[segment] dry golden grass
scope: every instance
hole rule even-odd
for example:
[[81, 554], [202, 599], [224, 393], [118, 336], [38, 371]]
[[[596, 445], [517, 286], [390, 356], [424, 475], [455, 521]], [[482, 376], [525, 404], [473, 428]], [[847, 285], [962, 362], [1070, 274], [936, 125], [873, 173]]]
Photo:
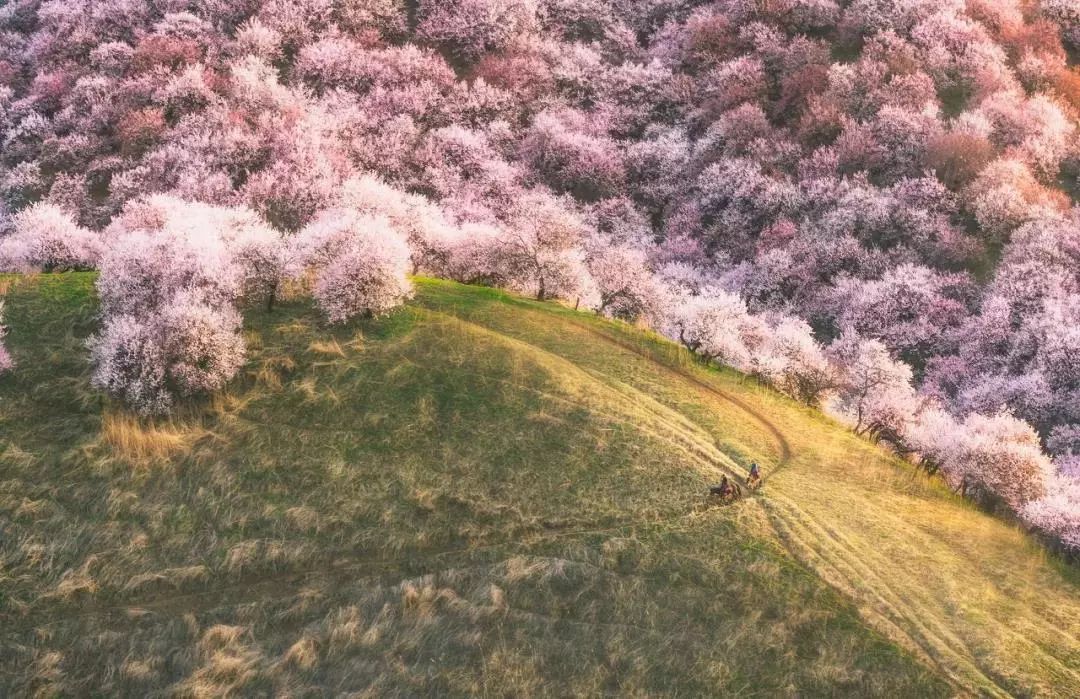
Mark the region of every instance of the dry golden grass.
[[282, 388], [284, 379], [296, 369], [296, 362], [290, 357], [280, 357], [272, 356], [258, 363], [252, 374], [255, 380], [270, 389], [276, 391]]
[[200, 426], [169, 421], [148, 420], [125, 411], [113, 409], [102, 415], [101, 428], [101, 441], [116, 457], [138, 462], [155, 459], [163, 459], [188, 450], [208, 432]]
[[345, 357], [345, 351], [335, 338], [330, 340], [316, 341], [311, 343], [308, 347], [308, 351], [316, 354], [334, 357]]

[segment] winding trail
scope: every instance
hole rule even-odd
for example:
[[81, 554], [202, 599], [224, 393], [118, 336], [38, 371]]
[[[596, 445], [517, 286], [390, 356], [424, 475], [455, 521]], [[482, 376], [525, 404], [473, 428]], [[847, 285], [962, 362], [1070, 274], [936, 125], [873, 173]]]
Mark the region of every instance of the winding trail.
[[757, 422], [771, 435], [777, 446], [780, 456], [776, 467], [763, 478], [763, 482], [777, 470], [789, 463], [793, 455], [792, 447], [780, 429], [763, 413], [741, 399], [730, 394], [705, 381], [691, 372], [682, 370], [660, 361], [638, 345], [612, 337], [596, 328], [575, 320], [567, 320], [568, 324], [572, 325], [609, 344], [630, 352], [651, 362], [665, 373], [677, 376], [693, 384], [708, 393], [735, 406], [752, 417]]
[[[871, 562], [864, 560], [835, 532], [790, 498], [778, 492], [760, 499], [774, 532], [790, 554], [807, 565], [849, 598], [863, 601], [863, 613], [881, 630], [912, 652], [927, 665], [938, 669], [952, 686], [960, 693], [974, 692], [984, 696], [1007, 697], [1011, 694], [973, 658], [967, 644], [954, 628], [931, 615], [920, 614]], [[570, 324], [603, 341], [651, 361], [664, 372], [690, 382], [702, 390], [735, 406], [755, 419], [774, 438], [781, 455], [778, 465], [763, 478], [763, 482], [789, 463], [793, 456], [793, 449], [783, 433], [768, 417], [742, 400], [723, 391], [690, 372], [678, 369], [658, 360], [642, 347], [611, 336], [599, 329], [575, 320], [567, 320]], [[1057, 658], [1048, 658], [1063, 674], [1071, 672]]]

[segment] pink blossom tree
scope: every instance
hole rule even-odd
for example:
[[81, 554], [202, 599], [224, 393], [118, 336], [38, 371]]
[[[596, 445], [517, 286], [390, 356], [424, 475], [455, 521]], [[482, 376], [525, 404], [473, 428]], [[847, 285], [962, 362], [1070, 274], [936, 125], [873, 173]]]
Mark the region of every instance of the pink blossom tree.
[[283, 47], [283, 37], [280, 31], [263, 23], [258, 17], [251, 17], [236, 29], [234, 38], [236, 53], [243, 55], [250, 55], [268, 62], [281, 58]]
[[809, 405], [820, 405], [836, 388], [840, 380], [839, 371], [829, 360], [820, 344], [814, 338], [811, 328], [804, 321], [791, 317], [779, 316], [770, 319], [761, 346], [751, 357], [751, 371], [793, 398]]
[[1066, 156], [1075, 151], [1075, 139], [1076, 125], [1053, 99], [1046, 95], [1036, 95], [1027, 99], [1014, 91], [1000, 91], [983, 100], [980, 104], [978, 112], [987, 119], [991, 127], [989, 138], [993, 143], [1030, 167], [1032, 172], [1041, 180], [1048, 183], [1058, 176], [1061, 162]]
[[1020, 514], [1023, 521], [1059, 543], [1066, 550], [1072, 552], [1080, 551], [1080, 479], [1061, 474], [1051, 481], [1044, 496], [1029, 501], [1022, 507]]
[[1037, 434], [1029, 425], [1004, 411], [988, 415], [973, 413], [960, 422], [939, 406], [932, 404], [921, 409], [911, 423], [906, 436], [908, 446], [922, 457], [929, 470], [941, 473], [949, 484], [959, 492], [990, 503], [1001, 502], [1017, 513], [1027, 503], [1043, 497], [1051, 483], [1054, 473], [1052, 463], [1042, 450]]
[[1025, 503], [1043, 497], [1053, 473], [1052, 464], [1042, 451], [1037, 434], [1029, 425], [1006, 413], [983, 415], [975, 413], [964, 419], [962, 439], [944, 471], [947, 479], [957, 490], [977, 498], [997, 498], [1015, 511], [1019, 511]]
[[109, 245], [101, 260], [97, 284], [103, 316], [101, 331], [90, 340], [94, 385], [120, 398], [142, 414], [168, 413], [177, 399], [221, 389], [243, 364], [244, 344], [240, 334], [241, 318], [234, 306], [246, 289], [271, 295], [281, 271], [280, 239], [251, 210], [227, 209], [185, 202], [165, 195], [133, 201], [106, 231]]
[[539, 30], [540, 5], [532, 0], [420, 0], [418, 9], [419, 23], [417, 33], [421, 38], [441, 46], [465, 60], [473, 60], [485, 52], [507, 48], [515, 39]]
[[903, 434], [903, 451], [912, 453], [916, 455], [922, 468], [929, 474], [938, 474], [951, 467], [953, 456], [962, 437], [962, 428], [960, 422], [938, 402], [929, 400], [914, 413]]
[[627, 145], [625, 159], [628, 184], [634, 197], [651, 213], [658, 216], [681, 189], [680, 175], [691, 160], [691, 143], [684, 129], [655, 127], [647, 131], [642, 140], [632, 142]]
[[884, 344], [875, 340], [866, 340], [848, 332], [828, 347], [828, 356], [838, 367], [841, 378], [827, 408], [852, 424], [856, 433], [886, 439], [894, 444], [901, 440], [917, 411], [919, 402], [912, 384], [913, 377], [910, 367], [893, 359]]
[[258, 9], [256, 16], [259, 21], [281, 35], [284, 45], [294, 50], [298, 47], [311, 42], [320, 34], [328, 29], [333, 19], [334, 2], [330, 0], [266, 0], [257, 4]]
[[1068, 0], [1043, 0], [1040, 4], [1040, 11], [1060, 26], [1063, 39], [1074, 48], [1080, 47], [1080, 8]]
[[761, 59], [755, 56], [740, 56], [718, 65], [702, 78], [701, 84], [704, 91], [704, 109], [713, 114], [718, 114], [745, 102], [754, 102], [764, 97], [768, 88], [766, 72]]
[[441, 271], [447, 278], [464, 283], [492, 286], [505, 286], [510, 284], [510, 270], [502, 253], [503, 241], [506, 234], [501, 227], [493, 223], [465, 221], [459, 224], [459, 235], [449, 241]]
[[273, 310], [281, 283], [287, 275], [291, 259], [291, 249], [283, 237], [249, 210], [239, 209], [228, 228], [223, 232], [228, 255], [241, 279], [241, 298], [249, 302], [257, 300], [263, 301], [267, 311]]
[[375, 30], [382, 38], [393, 39], [401, 37], [407, 29], [407, 13], [405, 0], [339, 0], [335, 5], [335, 13], [334, 18], [341, 28], [351, 33], [359, 34]]
[[647, 250], [627, 244], [610, 244], [606, 240], [589, 244], [586, 262], [589, 272], [596, 283], [600, 296], [598, 312], [631, 321], [642, 319], [655, 323], [660, 319], [664, 306], [668, 302], [666, 290], [650, 269]]
[[412, 287], [407, 276], [410, 265], [409, 247], [385, 218], [373, 218], [348, 209], [336, 209], [323, 212], [299, 234], [300, 262], [314, 274], [313, 292], [316, 302], [331, 323], [342, 323], [356, 316], [385, 314], [412, 296]]
[[19, 272], [40, 271], [61, 271], [93, 268], [97, 263], [103, 248], [100, 235], [78, 226], [72, 215], [51, 204], [39, 203], [13, 216], [13, 232], [0, 240], [0, 269]]
[[536, 116], [521, 142], [519, 155], [524, 162], [529, 164], [540, 180], [558, 191], [571, 193], [580, 200], [592, 201], [614, 194], [622, 187], [625, 177], [625, 170], [618, 146], [606, 133], [602, 124], [597, 124], [595, 117], [579, 112], [565, 110], [558, 112], [544, 112]]
[[584, 220], [563, 200], [549, 194], [539, 192], [526, 195], [516, 204], [508, 216], [503, 239], [498, 254], [509, 273], [515, 288], [533, 295], [539, 300], [559, 298], [591, 306], [595, 306], [597, 292], [594, 281], [588, 272], [583, 245], [589, 232]]
[[412, 155], [414, 165], [419, 174], [420, 190], [442, 200], [454, 200], [475, 199], [501, 211], [509, 210], [519, 193], [523, 175], [521, 166], [506, 161], [491, 134], [483, 130], [470, 129], [455, 125], [428, 131]]
[[903, 177], [918, 176], [926, 158], [928, 144], [943, 134], [943, 127], [934, 109], [913, 109], [906, 107], [883, 106], [873, 118], [863, 123], [850, 123], [837, 142], [842, 167], [851, 172], [862, 170], [869, 172], [876, 181], [891, 183]]
[[849, 28], [868, 35], [881, 31], [892, 31], [902, 35], [908, 33], [921, 21], [941, 10], [943, 4], [947, 7], [956, 7], [955, 3], [940, 3], [929, 0], [909, 0], [905, 2], [892, 2], [888, 0], [856, 0], [845, 9], [843, 23]]
[[311, 134], [305, 135], [302, 128], [286, 134], [287, 143], [283, 143], [271, 165], [255, 174], [246, 181], [242, 194], [245, 201], [277, 227], [289, 231], [296, 231], [309, 221], [318, 211], [331, 203], [340, 185], [351, 173], [351, 169], [336, 150], [328, 153], [320, 147], [321, 143]]
[[775, 177], [750, 158], [721, 159], [707, 168], [699, 175], [694, 184], [695, 190], [700, 193], [693, 205], [699, 215], [700, 234], [709, 243], [715, 245], [723, 244], [734, 256], [748, 255], [753, 241], [759, 232], [801, 206], [802, 194], [798, 188], [783, 178]]
[[91, 339], [92, 381], [95, 386], [122, 399], [141, 414], [154, 415], [169, 412], [177, 399], [220, 389], [233, 377], [243, 363], [244, 345], [239, 331], [240, 317], [232, 308], [211, 306], [193, 291], [181, 291], [149, 313], [132, 314], [120, 313], [106, 316], [101, 331]]
[[922, 366], [930, 356], [952, 351], [951, 336], [970, 313], [966, 304], [971, 293], [970, 281], [961, 275], [945, 275], [923, 266], [901, 265], [888, 272], [879, 280], [842, 280], [837, 285], [834, 298], [836, 322], [839, 327], [850, 327], [864, 336], [879, 340], [910, 363]]
[[963, 196], [965, 207], [973, 216], [979, 225], [979, 233], [989, 241], [997, 243], [1006, 241], [1015, 229], [1029, 221], [1038, 219], [1061, 210], [1063, 201], [1050, 190], [1039, 184], [1026, 164], [1017, 160], [1000, 159], [989, 164], [965, 190]]
[[149, 312], [167, 302], [180, 290], [193, 291], [212, 306], [231, 306], [240, 295], [244, 281], [229, 250], [229, 241], [240, 234], [229, 224], [237, 224], [238, 228], [257, 224], [257, 219], [248, 213], [189, 203], [167, 196], [160, 195], [131, 202], [105, 232], [109, 245], [101, 260], [97, 287], [104, 314], [140, 314]]
[[673, 289], [671, 301], [667, 307], [664, 329], [666, 334], [676, 339], [692, 352], [707, 362], [716, 362], [747, 371], [752, 365], [755, 354], [764, 341], [765, 327], [761, 321], [748, 313], [745, 303], [735, 295], [714, 287], [709, 287], [694, 295], [684, 295]]
[[449, 246], [460, 234], [457, 228], [448, 218], [441, 207], [422, 195], [409, 193], [396, 188], [375, 177], [362, 175], [350, 179], [343, 184], [338, 200], [339, 206], [373, 217], [384, 216], [395, 231], [405, 237], [411, 251], [411, 273], [416, 274], [422, 270], [429, 273], [436, 273], [442, 270], [445, 264]]

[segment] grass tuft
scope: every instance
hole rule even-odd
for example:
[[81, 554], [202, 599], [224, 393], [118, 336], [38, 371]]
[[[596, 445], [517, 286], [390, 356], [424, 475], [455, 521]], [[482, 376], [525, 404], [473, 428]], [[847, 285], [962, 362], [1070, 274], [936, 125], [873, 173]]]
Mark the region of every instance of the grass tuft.
[[103, 415], [101, 425], [101, 440], [116, 457], [137, 462], [166, 458], [189, 450], [198, 440], [206, 435], [207, 431], [199, 426], [185, 424], [172, 421], [149, 420], [121, 411], [110, 411]]
[[329, 340], [312, 342], [308, 347], [308, 351], [312, 353], [326, 356], [339, 357], [346, 357], [344, 350], [336, 339]]

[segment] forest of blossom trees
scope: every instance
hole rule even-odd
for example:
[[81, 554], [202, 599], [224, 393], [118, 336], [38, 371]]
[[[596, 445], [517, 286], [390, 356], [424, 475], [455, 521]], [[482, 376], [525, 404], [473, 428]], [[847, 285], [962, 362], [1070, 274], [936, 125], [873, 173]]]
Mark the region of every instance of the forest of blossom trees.
[[[99, 269], [100, 328], [89, 344], [94, 384], [146, 414], [166, 413], [178, 398], [222, 387], [243, 365], [242, 310], [268, 311], [280, 294], [309, 293], [329, 323], [385, 312], [410, 297], [413, 272], [502, 287], [652, 326], [709, 360], [733, 365], [917, 459], [960, 492], [1013, 513], [1063, 547], [1080, 551], [1080, 209], [1073, 204], [1080, 189], [1080, 5], [1072, 0], [9, 0], [0, 7], [0, 267], [11, 272]], [[0, 371], [18, 370], [0, 344]]]

